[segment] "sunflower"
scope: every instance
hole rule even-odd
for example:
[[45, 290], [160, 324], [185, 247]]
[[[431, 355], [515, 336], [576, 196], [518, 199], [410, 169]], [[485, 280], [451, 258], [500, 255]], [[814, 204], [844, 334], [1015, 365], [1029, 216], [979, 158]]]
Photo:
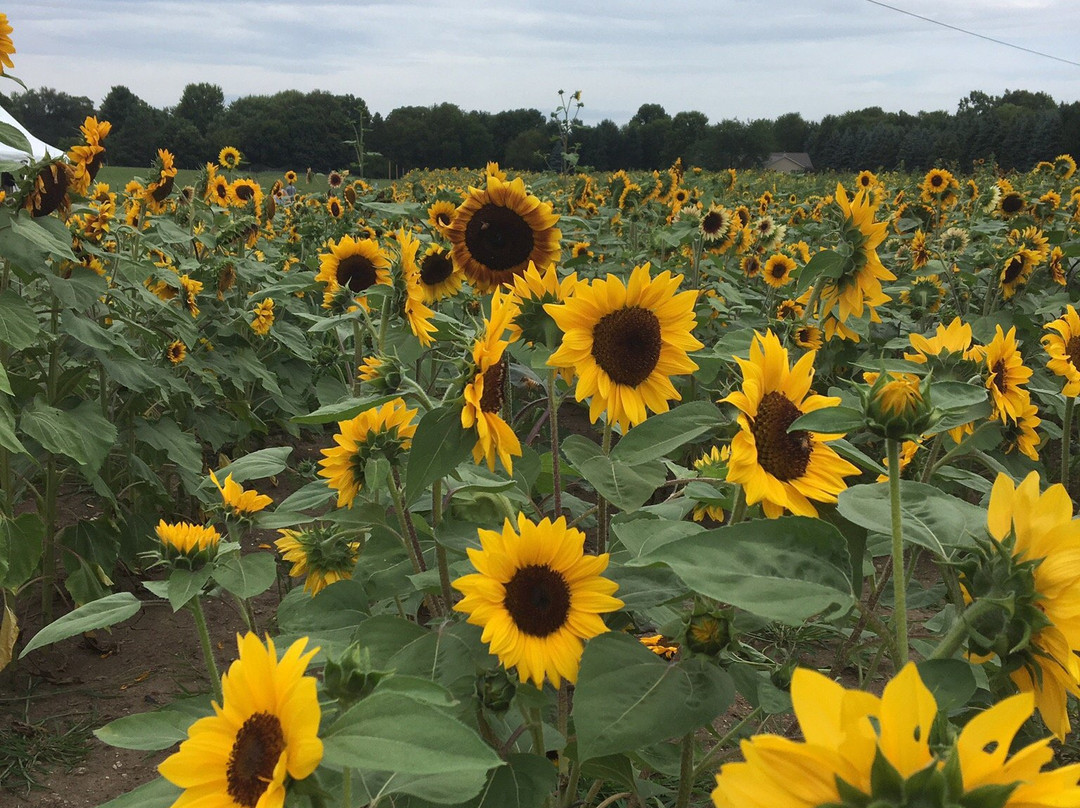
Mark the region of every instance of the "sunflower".
[[556, 347], [558, 328], [551, 316], [543, 308], [548, 304], [558, 304], [570, 299], [580, 283], [575, 272], [560, 278], [554, 264], [548, 265], [542, 273], [531, 262], [526, 272], [515, 278], [512, 290], [518, 310], [509, 325], [512, 342], [522, 337], [527, 344], [546, 344], [552, 348]]
[[446, 228], [448, 228], [452, 221], [457, 208], [454, 203], [446, 200], [440, 200], [433, 203], [427, 210], [428, 220], [438, 233], [445, 235]]
[[815, 325], [805, 324], [796, 328], [792, 335], [794, 342], [798, 347], [812, 351], [817, 351], [823, 346], [822, 330]]
[[430, 244], [419, 262], [419, 283], [422, 290], [424, 303], [430, 304], [458, 294], [463, 285], [463, 273], [453, 262], [450, 255], [440, 244]]
[[913, 269], [918, 270], [924, 267], [928, 264], [932, 257], [926, 241], [926, 235], [921, 229], [917, 229], [913, 237], [909, 246], [912, 262]]
[[274, 322], [275, 316], [274, 308], [275, 304], [273, 299], [268, 297], [254, 307], [254, 318], [250, 324], [251, 329], [259, 336], [266, 336], [269, 332]]
[[870, 308], [871, 319], [877, 318], [873, 308], [891, 300], [881, 289], [881, 280], [895, 280], [895, 276], [882, 265], [876, 249], [886, 238], [888, 223], [874, 220], [876, 209], [866, 191], [859, 191], [850, 201], [842, 185], [837, 184], [836, 201], [845, 217], [841, 236], [850, 251], [842, 267], [842, 273], [838, 278], [829, 280], [824, 286], [820, 298], [819, 307], [820, 317], [834, 312], [841, 326], [850, 317], [862, 317], [865, 309]]
[[215, 175], [207, 187], [207, 201], [223, 207], [228, 207], [231, 203], [230, 182], [222, 175]]
[[10, 57], [16, 52], [11, 36], [13, 29], [10, 25], [6, 14], [0, 12], [0, 74], [4, 73], [4, 68], [13, 68], [13, 63]]
[[1054, 171], [1061, 180], [1069, 180], [1077, 170], [1077, 164], [1074, 158], [1068, 154], [1061, 154], [1056, 157], [1054, 161]]
[[1032, 375], [1032, 370], [1025, 366], [1016, 338], [1016, 326], [1011, 327], [1007, 335], [997, 324], [994, 339], [985, 347], [986, 385], [991, 395], [995, 413], [1002, 415], [1001, 420], [1005, 420], [1005, 416], [1014, 421], [1019, 418], [1024, 408], [1030, 403], [1030, 393], [1023, 388]]
[[279, 529], [280, 538], [275, 541], [275, 546], [284, 561], [292, 565], [288, 575], [294, 578], [305, 577], [304, 590], [313, 596], [328, 586], [341, 580], [350, 580], [359, 555], [360, 547], [358, 542], [349, 540], [341, 533], [329, 527], [318, 525], [300, 530]]
[[578, 402], [591, 397], [590, 418], [593, 423], [605, 411], [609, 423], [617, 423], [622, 431], [645, 420], [647, 408], [657, 413], [669, 411], [668, 400], [682, 400], [670, 379], [673, 375], [691, 373], [699, 368], [687, 355], [704, 346], [691, 334], [696, 324], [694, 309], [697, 290], [677, 292], [683, 276], [673, 276], [666, 271], [651, 279], [649, 263], [634, 268], [627, 284], [613, 274], [577, 287], [572, 297], [564, 303], [544, 306], [563, 332], [562, 344], [546, 363], [551, 367], [572, 368], [577, 375], [575, 395]]
[[220, 150], [218, 157], [218, 164], [223, 168], [227, 170], [234, 170], [239, 167], [243, 157], [237, 148], [230, 146], [226, 146]]
[[341, 172], [335, 170], [328, 173], [327, 180], [328, 184], [331, 189], [336, 189], [342, 186], [345, 178]]
[[952, 207], [957, 201], [956, 192], [960, 185], [951, 172], [943, 169], [932, 169], [925, 176], [920, 186], [921, 200], [929, 204], [937, 204], [946, 207]]
[[1050, 358], [1046, 364], [1048, 369], [1056, 375], [1064, 379], [1063, 396], [1074, 397], [1080, 395], [1080, 316], [1072, 305], [1068, 305], [1063, 316], [1046, 325], [1044, 329], [1052, 332], [1042, 336], [1041, 343]]
[[221, 537], [215, 528], [184, 522], [170, 524], [161, 519], [154, 530], [161, 544], [166, 559], [176, 559], [183, 556], [188, 559], [203, 558], [214, 553], [218, 547]]
[[[756, 254], [750, 254], [743, 257], [740, 261], [740, 268], [746, 278], [751, 279], [760, 274], [762, 266], [760, 259]], [[747, 229], [742, 232], [749, 232]]]
[[326, 207], [327, 211], [332, 218], [336, 219], [340, 219], [345, 211], [340, 200], [336, 197], [331, 197], [327, 200]]
[[421, 278], [421, 270], [416, 260], [416, 254], [420, 245], [419, 240], [403, 228], [394, 233], [398, 246], [401, 272], [405, 286], [404, 315], [412, 332], [423, 347], [429, 347], [434, 341], [434, 334], [439, 330], [431, 321], [435, 313], [424, 303], [425, 291]]
[[334, 437], [337, 447], [320, 450], [324, 458], [318, 462], [322, 469], [317, 473], [328, 480], [329, 486], [338, 492], [337, 508], [351, 507], [363, 483], [368, 458], [379, 455], [393, 463], [399, 455], [409, 449], [416, 427], [413, 421], [418, 409], [408, 410], [403, 399], [397, 398], [379, 407], [369, 409], [349, 420], [338, 423], [338, 433]]
[[254, 490], [246, 490], [237, 482], [233, 480], [233, 475], [229, 474], [223, 483], [219, 482], [215, 472], [211, 471], [209, 477], [221, 495], [224, 509], [228, 514], [239, 518], [248, 517], [264, 509], [273, 502], [271, 497], [261, 494]]
[[967, 231], [961, 228], [953, 226], [945, 230], [941, 237], [941, 247], [944, 252], [953, 255], [961, 253], [967, 248], [970, 239]]
[[790, 257], [781, 253], [776, 253], [769, 257], [764, 266], [762, 277], [769, 286], [777, 289], [793, 281], [792, 273], [796, 268], [796, 262]]
[[72, 169], [66, 162], [56, 161], [43, 166], [34, 178], [30, 191], [25, 199], [25, 207], [34, 218], [46, 216], [58, 210], [65, 218], [70, 204], [68, 193], [72, 178]]
[[787, 351], [770, 329], [764, 336], [755, 333], [748, 361], [735, 356], [743, 375], [743, 387], [721, 400], [739, 408], [738, 424], [740, 429], [731, 442], [731, 458], [727, 479], [744, 487], [747, 505], [761, 502], [766, 517], [775, 518], [787, 510], [797, 515], [818, 516], [810, 500], [832, 503], [846, 486], [843, 477], [858, 474], [858, 469], [838, 455], [824, 442], [838, 438], [843, 434], [821, 434], [802, 430], [788, 431], [790, 424], [803, 414], [839, 404], [840, 398], [810, 394], [815, 352], [805, 353], [792, 368], [789, 364]]
[[787, 299], [778, 304], [775, 315], [775, 319], [783, 321], [792, 321], [800, 319], [803, 315], [805, 308], [796, 301], [791, 299]]
[[178, 751], [159, 765], [158, 770], [165, 779], [185, 790], [172, 807], [201, 806], [220, 808], [282, 808], [286, 795], [286, 779], [303, 780], [315, 770], [323, 756], [323, 745], [317, 734], [321, 715], [315, 678], [302, 675], [319, 648], [306, 651], [307, 637], [294, 641], [279, 661], [273, 641], [267, 636], [265, 647], [253, 632], [237, 639], [239, 657], [222, 677], [223, 704], [214, 703], [215, 714], [194, 721]]
[[915, 309], [922, 314], [938, 312], [945, 297], [946, 291], [937, 274], [918, 276], [913, 280], [910, 288], [901, 292], [900, 298], [901, 302]]
[[540, 267], [559, 260], [561, 231], [555, 227], [559, 218], [553, 211], [551, 205], [528, 193], [521, 177], [508, 183], [489, 175], [485, 189], [470, 188], [465, 200], [457, 209], [445, 232], [452, 245], [451, 253], [454, 264], [460, 267], [473, 286], [482, 291], [512, 280], [513, 276], [525, 272], [530, 260]]
[[173, 341], [167, 346], [165, 354], [167, 359], [174, 365], [183, 362], [187, 354], [187, 347], [183, 341], [178, 339]]
[[877, 176], [868, 170], [863, 170], [857, 175], [855, 183], [858, 188], [868, 190], [874, 187], [878, 182]]
[[1007, 218], [1023, 212], [1027, 207], [1027, 202], [1021, 194], [1011, 189], [1003, 192], [997, 205], [997, 209], [1003, 216]]
[[392, 286], [389, 257], [373, 239], [354, 240], [350, 235], [345, 235], [338, 242], [328, 241], [329, 253], [319, 253], [320, 269], [314, 280], [326, 283], [323, 307], [330, 308], [340, 295], [345, 295], [352, 304], [368, 310], [365, 291], [376, 284]]
[[908, 663], [885, 687], [882, 696], [850, 689], [815, 671], [798, 667], [792, 676], [791, 695], [803, 742], [776, 735], [756, 735], [740, 743], [744, 761], [723, 764], [711, 797], [716, 808], [816, 808], [827, 805], [983, 805], [1004, 808], [1047, 808], [1071, 803], [1077, 799], [1080, 764], [1045, 772], [1041, 769], [1054, 758], [1048, 739], [1037, 741], [1009, 755], [1018, 731], [1034, 710], [1030, 694], [1012, 696], [974, 716], [951, 741], [938, 732], [938, 703], [921, 679], [914, 663]]
[[468, 614], [467, 623], [483, 627], [482, 639], [505, 667], [516, 667], [520, 680], [531, 681], [540, 689], [546, 677], [557, 688], [563, 680], [576, 683], [584, 641], [608, 631], [600, 615], [623, 607], [623, 602], [613, 596], [618, 586], [600, 575], [609, 564], [609, 555], [589, 556], [583, 553], [585, 534], [567, 525], [564, 517], [534, 523], [519, 513], [516, 530], [508, 518], [500, 531], [478, 530], [481, 549], [467, 548], [469, 559], [477, 572], [456, 579], [451, 585], [466, 596], [453, 609]]
[[572, 245], [571, 252], [572, 258], [594, 258], [594, 252], [590, 249], [592, 243], [588, 242], [576, 242]]
[[295, 185], [298, 178], [296, 172], [291, 170], [285, 172], [284, 177], [285, 183], [288, 185]]
[[230, 198], [234, 206], [241, 207], [251, 203], [256, 214], [263, 209], [264, 195], [261, 186], [256, 180], [249, 178], [239, 178], [229, 185]]
[[203, 288], [203, 283], [197, 280], [191, 278], [186, 274], [179, 276], [180, 291], [179, 298], [182, 308], [188, 311], [193, 319], [197, 317], [200, 311], [197, 302], [196, 298]]
[[699, 231], [703, 241], [712, 246], [726, 244], [729, 248], [732, 243], [737, 229], [735, 216], [723, 205], [712, 203], [702, 217], [699, 226]]
[[971, 344], [973, 339], [971, 326], [957, 317], [947, 326], [938, 324], [934, 336], [928, 338], [920, 334], [910, 333], [908, 339], [916, 353], [904, 353], [904, 360], [926, 364], [932, 356], [940, 362], [959, 359], [965, 361], [983, 361], [984, 349], [980, 346]]
[[[997, 548], [989, 556], [1011, 556], [1014, 607], [1009, 614], [1025, 626], [1008, 626], [1009, 637], [1026, 638], [1026, 642], [1014, 640], [988, 648], [973, 644], [969, 649], [973, 655], [998, 654], [1004, 671], [1021, 691], [1034, 694], [1036, 705], [1047, 727], [1062, 740], [1071, 728], [1066, 707], [1067, 692], [1080, 697], [1080, 659], [1075, 655], [1080, 648], [1080, 571], [1075, 562], [1075, 549], [1080, 543], [1080, 520], [1073, 519], [1073, 504], [1063, 485], [1055, 484], [1040, 494], [1039, 474], [1033, 471], [1017, 486], [1007, 475], [999, 474], [991, 492], [987, 522], [988, 531]], [[977, 600], [981, 581], [966, 572], [961, 581], [969, 597]]]
[[1038, 430], [1041, 420], [1038, 416], [1038, 407], [1029, 401], [1027, 405], [1021, 408], [1019, 417], [1011, 423], [999, 416], [998, 420], [1002, 420], [1002, 447], [1007, 454], [1015, 450], [1038, 463], [1039, 458], [1038, 447], [1042, 440]]

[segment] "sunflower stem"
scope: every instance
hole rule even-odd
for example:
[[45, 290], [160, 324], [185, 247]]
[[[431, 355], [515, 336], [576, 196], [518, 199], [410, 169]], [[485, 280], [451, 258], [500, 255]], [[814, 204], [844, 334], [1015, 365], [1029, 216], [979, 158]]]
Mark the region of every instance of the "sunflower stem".
[[968, 435], [959, 443], [953, 447], [931, 466], [929, 475], [924, 474], [925, 479], [929, 481], [938, 470], [954, 457], [974, 451], [971, 445], [974, 439], [981, 431], [992, 426], [994, 422], [990, 420], [986, 420], [975, 429], [972, 433]]
[[361, 384], [361, 380], [359, 374], [359, 368], [363, 360], [363, 345], [360, 322], [356, 319], [352, 319], [352, 327], [354, 344], [353, 359], [353, 367], [351, 368], [352, 388], [352, 395], [355, 397], [359, 396]]
[[675, 808], [687, 808], [690, 798], [694, 781], [694, 734], [692, 730], [683, 737], [681, 747], [680, 779]]
[[442, 516], [442, 480], [436, 480], [432, 485], [432, 528], [435, 535], [435, 549], [441, 589], [446, 609], [446, 614], [450, 614], [453, 604], [453, 592], [450, 579], [448, 565], [448, 559], [445, 548], [438, 539], [438, 531]]
[[388, 294], [384, 296], [380, 312], [380, 318], [378, 334], [378, 353], [381, 355], [385, 353], [386, 338], [390, 316], [390, 310], [392, 299], [392, 295]]
[[968, 636], [976, 619], [995, 609], [1001, 608], [1001, 604], [990, 598], [981, 598], [972, 602], [970, 606], [959, 613], [957, 619], [927, 659], [942, 659], [951, 658], [961, 646]]
[[737, 484], [735, 494], [735, 501], [733, 504], [732, 510], [728, 525], [736, 524], [742, 521], [745, 517], [747, 505], [744, 487]]
[[919, 481], [925, 484], [929, 483], [931, 476], [935, 469], [934, 463], [941, 444], [943, 433], [939, 433], [934, 436], [932, 443], [929, 448], [927, 458]]
[[758, 718], [763, 711], [761, 707], [756, 707], [741, 719], [723, 736], [717, 742], [703, 757], [693, 771], [692, 780], [695, 782], [706, 774], [714, 764], [715, 760], [727, 751], [728, 746], [748, 723]]
[[904, 569], [904, 557], [900, 487], [900, 458], [899, 441], [889, 438], [886, 442], [889, 477], [889, 486], [892, 534], [892, 557], [894, 573], [894, 608], [893, 619], [896, 642], [896, 655], [894, 661], [897, 671], [909, 658], [905, 575], [900, 574]]
[[189, 603], [189, 607], [193, 615], [206, 667], [211, 679], [213, 696], [219, 705], [224, 703], [222, 692], [221, 677], [215, 660], [213, 656], [212, 647], [205, 617], [201, 604], [201, 597], [197, 594]]
[[1065, 406], [1062, 427], [1060, 482], [1068, 493], [1070, 487], [1070, 455], [1073, 411], [1076, 399], [1073, 395], [1065, 398]]
[[342, 774], [342, 808], [353, 808], [352, 801], [352, 771], [350, 767], [344, 767]]
[[[597, 554], [602, 556], [607, 550], [610, 518], [609, 514], [610, 506], [606, 498], [597, 491], [598, 518], [597, 531]], [[612, 422], [606, 419], [602, 439], [602, 451], [606, 458], [610, 454], [612, 439]]]
[[[563, 680], [560, 685], [558, 693], [558, 722], [557, 727], [559, 732], [565, 740], [568, 736], [568, 725], [570, 709], [570, 701], [569, 686], [567, 681]], [[560, 755], [559, 760], [559, 765], [560, 775], [566, 775], [566, 755]]]
[[543, 729], [541, 713], [539, 708], [534, 707], [527, 710], [522, 706], [523, 716], [528, 724], [533, 746], [533, 752], [543, 757], [546, 756], [546, 751], [543, 736]]
[[411, 558], [416, 573], [426, 572], [426, 567], [416, 531], [409, 512], [405, 505], [401, 489], [400, 476], [396, 467], [392, 466], [389, 482], [389, 488], [402, 529], [404, 533], [403, 542]]
[[556, 385], [559, 371], [553, 369], [548, 372], [549, 423], [552, 459], [553, 515], [556, 520], [562, 516], [560, 454], [560, 440], [558, 422], [559, 401], [556, 392]]
[[[561, 803], [562, 808], [569, 808], [576, 803], [576, 797], [580, 778], [581, 766], [576, 760], [571, 763], [569, 778], [566, 784]], [[560, 753], [560, 766], [566, 756]]]

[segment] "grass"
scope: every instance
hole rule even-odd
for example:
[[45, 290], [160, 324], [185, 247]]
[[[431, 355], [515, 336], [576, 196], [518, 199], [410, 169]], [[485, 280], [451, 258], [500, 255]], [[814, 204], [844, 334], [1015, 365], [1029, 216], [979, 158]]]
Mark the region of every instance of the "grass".
[[59, 766], [70, 771], [88, 755], [93, 721], [83, 719], [67, 726], [52, 728], [46, 724], [30, 724], [14, 721], [0, 728], [0, 788], [8, 791], [29, 793], [32, 789], [45, 787], [38, 779]]

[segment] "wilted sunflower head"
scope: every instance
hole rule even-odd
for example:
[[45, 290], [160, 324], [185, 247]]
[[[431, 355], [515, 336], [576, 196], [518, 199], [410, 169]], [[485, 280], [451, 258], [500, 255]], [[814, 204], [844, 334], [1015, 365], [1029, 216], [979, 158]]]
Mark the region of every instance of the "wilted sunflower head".
[[46, 216], [56, 211], [66, 214], [69, 204], [68, 191], [72, 177], [72, 168], [64, 161], [54, 161], [41, 167], [33, 181], [31, 189], [26, 198], [25, 206], [34, 218]]

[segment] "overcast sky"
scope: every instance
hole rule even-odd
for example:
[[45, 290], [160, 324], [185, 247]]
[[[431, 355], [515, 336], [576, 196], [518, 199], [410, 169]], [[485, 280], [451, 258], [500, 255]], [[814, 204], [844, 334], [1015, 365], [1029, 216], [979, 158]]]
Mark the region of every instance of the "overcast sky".
[[[808, 120], [874, 105], [890, 111], [949, 110], [972, 89], [998, 95], [1006, 89], [1044, 90], [1060, 102], [1080, 100], [1080, 68], [950, 30], [862, 0], [547, 0], [537, 3], [480, 0], [285, 2], [274, 0], [8, 0], [1, 6], [13, 28], [15, 74], [31, 88], [49, 87], [100, 102], [113, 85], [124, 85], [155, 107], [175, 106], [188, 82], [210, 82], [222, 86], [226, 99], [293, 89], [355, 94], [383, 116], [399, 106], [452, 102], [467, 110], [554, 109], [558, 89], [583, 92], [582, 120], [592, 124], [606, 117], [624, 124], [642, 103], [659, 103], [670, 113], [698, 109], [714, 122], [726, 118], [750, 119], [799, 112]], [[888, 0], [890, 5], [1025, 48], [1080, 62], [1080, 0]]]

